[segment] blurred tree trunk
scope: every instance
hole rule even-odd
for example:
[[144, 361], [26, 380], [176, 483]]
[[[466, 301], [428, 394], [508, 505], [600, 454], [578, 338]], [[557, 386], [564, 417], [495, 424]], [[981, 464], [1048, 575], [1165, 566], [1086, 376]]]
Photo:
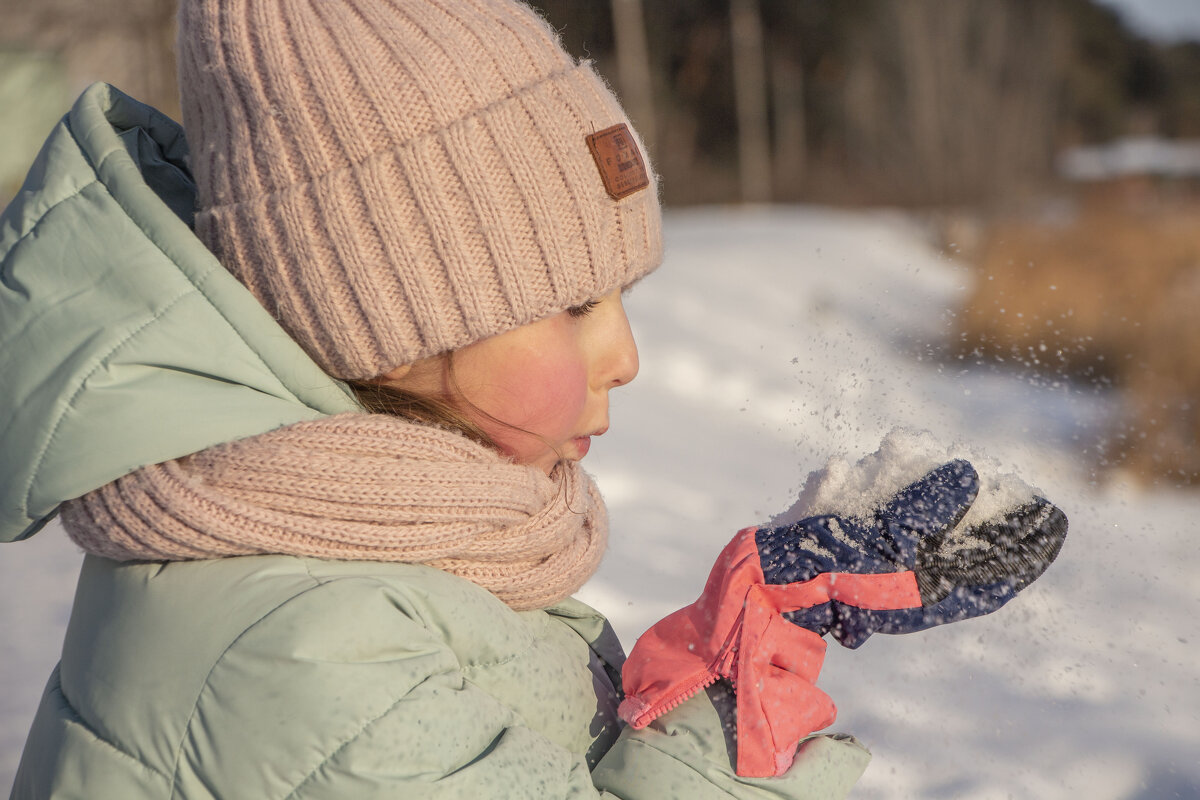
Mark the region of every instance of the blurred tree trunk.
[[738, 129], [739, 175], [742, 202], [769, 202], [772, 196], [771, 179], [771, 161], [764, 51], [761, 16], [757, 0], [731, 0], [732, 68]]
[[879, 0], [871, 34], [856, 38], [846, 99], [847, 137], [859, 166], [874, 175], [894, 193], [934, 203], [963, 202], [1022, 189], [1022, 185], [1046, 174], [1053, 157], [1056, 105], [1061, 94], [1064, 23], [1055, 5], [1029, 0], [955, 0]]
[[795, 197], [804, 187], [807, 152], [806, 119], [804, 100], [803, 72], [798, 55], [792, 52], [774, 54], [771, 60], [772, 105], [774, 112], [774, 171], [777, 178], [774, 193], [778, 200], [787, 188]]
[[614, 42], [620, 94], [622, 100], [648, 150], [654, 155], [657, 140], [655, 108], [653, 97], [653, 81], [648, 54], [642, 0], [612, 0], [612, 11], [614, 31]]

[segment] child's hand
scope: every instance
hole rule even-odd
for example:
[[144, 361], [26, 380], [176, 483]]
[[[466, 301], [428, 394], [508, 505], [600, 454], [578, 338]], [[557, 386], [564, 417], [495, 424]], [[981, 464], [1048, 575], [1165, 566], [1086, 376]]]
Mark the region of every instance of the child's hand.
[[742, 776], [778, 776], [788, 769], [801, 738], [832, 723], [837, 713], [831, 700], [815, 684], [824, 657], [826, 632], [853, 648], [875, 632], [902, 633], [984, 614], [999, 608], [1044, 571], [1058, 553], [1067, 532], [1067, 517], [1047, 501], [1034, 497], [1020, 507], [960, 531], [958, 527], [978, 494], [979, 478], [971, 464], [961, 460], [946, 463], [900, 491], [864, 518], [830, 515], [808, 517], [786, 527], [743, 530], [722, 550], [699, 600], [656, 623], [638, 640], [623, 669], [624, 700], [619, 714], [638, 729], [721, 677], [733, 682], [737, 695], [737, 773]]
[[811, 517], [785, 527], [755, 532], [765, 583], [776, 585], [795, 585], [813, 581], [828, 582], [828, 600], [782, 614], [787, 620], [820, 634], [830, 633], [845, 646], [858, 647], [874, 632], [905, 633], [992, 612], [1043, 573], [1060, 551], [1068, 529], [1065, 514], [1045, 500], [1036, 496], [1020, 507], [963, 531], [956, 528], [977, 495], [979, 480], [975, 470], [964, 460], [945, 464], [896, 494], [867, 520], [831, 516]]

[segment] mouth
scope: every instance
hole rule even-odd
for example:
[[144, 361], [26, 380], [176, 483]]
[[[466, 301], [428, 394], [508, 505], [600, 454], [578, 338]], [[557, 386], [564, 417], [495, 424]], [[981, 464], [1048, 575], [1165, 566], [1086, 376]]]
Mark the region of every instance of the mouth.
[[581, 459], [586, 456], [586, 455], [590, 449], [591, 441], [591, 435], [577, 437], [572, 440], [576, 451], [576, 460]]
[[589, 434], [577, 437], [572, 440], [577, 453], [576, 460], [582, 459], [589, 452], [591, 444], [591, 440], [593, 436], [600, 436], [607, 432], [609, 426], [605, 426], [594, 431]]

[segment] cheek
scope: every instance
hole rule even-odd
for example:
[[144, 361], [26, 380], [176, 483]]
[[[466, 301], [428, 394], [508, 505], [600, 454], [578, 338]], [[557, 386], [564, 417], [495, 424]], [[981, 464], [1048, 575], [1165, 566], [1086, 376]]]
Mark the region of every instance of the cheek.
[[506, 390], [495, 397], [502, 407], [502, 413], [492, 413], [500, 419], [553, 440], [562, 435], [579, 433], [574, 427], [584, 409], [586, 398], [586, 372], [579, 359], [557, 354], [544, 355], [540, 358], [526, 363], [510, 371], [505, 377]]
[[523, 463], [539, 463], [546, 458], [552, 463], [550, 448], [562, 446], [569, 438], [587, 432], [580, 429], [587, 404], [587, 371], [583, 360], [569, 347], [538, 347], [531, 350], [519, 348], [509, 351], [490, 353], [475, 363], [482, 369], [476, 375], [482, 379], [466, 392], [469, 400], [493, 419], [476, 415], [476, 421], [503, 450]]

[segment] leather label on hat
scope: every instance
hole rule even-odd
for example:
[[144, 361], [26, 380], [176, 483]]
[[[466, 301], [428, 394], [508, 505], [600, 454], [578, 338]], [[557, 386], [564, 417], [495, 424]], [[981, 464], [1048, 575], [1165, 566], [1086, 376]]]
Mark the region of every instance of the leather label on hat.
[[634, 138], [626, 124], [620, 123], [585, 137], [590, 151], [597, 166], [607, 192], [613, 198], [619, 200], [649, 186], [649, 179], [645, 164]]

